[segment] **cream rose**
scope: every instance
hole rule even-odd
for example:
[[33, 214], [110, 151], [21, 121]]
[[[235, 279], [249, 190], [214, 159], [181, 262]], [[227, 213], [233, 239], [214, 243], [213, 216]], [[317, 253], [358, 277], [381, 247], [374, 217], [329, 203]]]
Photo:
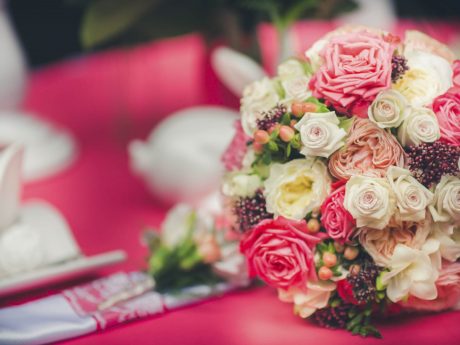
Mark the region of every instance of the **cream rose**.
[[434, 196], [434, 200], [432, 204], [429, 208], [435, 222], [448, 222], [453, 221], [460, 224], [460, 178], [453, 176], [443, 176], [435, 189]]
[[431, 251], [420, 250], [411, 248], [402, 244], [398, 244], [395, 248], [394, 252], [390, 260], [390, 271], [382, 274], [382, 283], [387, 285], [387, 295], [390, 300], [396, 303], [410, 295], [426, 300], [434, 300], [437, 296], [437, 289], [435, 283], [438, 276], [438, 271], [430, 259]]
[[298, 288], [292, 288], [288, 290], [278, 289], [278, 296], [281, 301], [290, 303], [294, 303], [294, 312], [302, 318], [306, 318], [312, 315], [317, 309], [321, 309], [326, 307], [332, 292], [336, 289], [336, 284], [332, 282], [314, 282], [308, 281], [306, 290], [302, 290]]
[[330, 112], [326, 113], [306, 113], [302, 118], [294, 127], [299, 131], [302, 144], [302, 147], [300, 152], [306, 156], [319, 156], [327, 158], [344, 145], [344, 139], [346, 135], [346, 131], [338, 126], [340, 122], [335, 112]]
[[398, 139], [403, 146], [414, 145], [420, 145], [421, 143], [434, 142], [440, 138], [440, 128], [436, 117], [433, 111], [427, 108], [420, 107], [411, 110], [409, 114], [399, 128], [397, 134]]
[[258, 175], [249, 175], [242, 172], [229, 172], [224, 177], [222, 189], [223, 194], [230, 197], [248, 197], [253, 196], [257, 189], [259, 189], [262, 185], [262, 181]]
[[399, 220], [404, 221], [420, 221], [425, 219], [426, 211], [427, 208], [431, 203], [433, 199], [433, 193], [421, 184], [412, 176], [410, 171], [399, 167], [391, 166], [387, 172], [387, 179], [395, 195], [398, 212]]
[[346, 185], [346, 191], [344, 201], [344, 206], [356, 220], [358, 228], [366, 226], [377, 229], [383, 229], [388, 224], [396, 209], [396, 200], [393, 192], [388, 182], [382, 178], [373, 178], [361, 176], [352, 176]]
[[246, 134], [252, 137], [257, 127], [257, 120], [263, 118], [263, 113], [275, 107], [280, 102], [280, 96], [277, 87], [276, 82], [266, 77], [259, 81], [255, 81], [246, 87], [243, 92], [243, 96], [241, 102], [242, 125]]
[[402, 94], [395, 90], [386, 90], [379, 93], [376, 98], [372, 103], [368, 110], [368, 118], [380, 128], [394, 128], [399, 127], [410, 111], [408, 103]]
[[285, 96], [283, 102], [288, 103], [295, 101], [303, 101], [312, 95], [311, 91], [309, 89], [309, 84], [310, 78], [303, 76], [299, 76], [299, 77], [291, 79], [281, 81], [281, 84], [285, 92]]
[[278, 74], [278, 77], [282, 80], [284, 80], [293, 79], [306, 74], [305, 71], [304, 65], [297, 59], [292, 58], [285, 61], [279, 65], [277, 70]]
[[305, 68], [301, 61], [297, 59], [289, 59], [278, 66], [278, 76], [282, 86], [285, 92], [284, 101], [288, 103], [294, 101], [303, 101], [312, 95], [308, 85], [310, 80], [310, 79], [306, 74]]
[[447, 60], [437, 55], [427, 52], [416, 50], [411, 50], [404, 54], [408, 61], [409, 70], [392, 87], [399, 91], [409, 102], [413, 106], [418, 107], [428, 105], [438, 96], [446, 92], [452, 85], [452, 78], [453, 74], [451, 66]]
[[321, 205], [329, 193], [331, 181], [325, 164], [319, 160], [311, 158], [305, 159], [297, 159], [284, 164], [273, 164], [270, 168], [269, 178], [264, 182], [264, 193], [266, 200], [266, 206], [267, 212], [272, 213], [276, 216], [283, 216], [286, 218], [297, 220], [303, 219], [308, 213], [318, 211]]

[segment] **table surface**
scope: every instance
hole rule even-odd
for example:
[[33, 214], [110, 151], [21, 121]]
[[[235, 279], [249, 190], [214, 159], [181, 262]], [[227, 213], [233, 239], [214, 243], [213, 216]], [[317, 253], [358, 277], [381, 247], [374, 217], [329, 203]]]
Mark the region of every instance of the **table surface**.
[[[77, 138], [80, 150], [78, 159], [71, 168], [55, 177], [28, 185], [25, 189], [25, 199], [38, 198], [45, 199], [57, 206], [67, 218], [83, 251], [88, 255], [121, 248], [129, 254], [128, 260], [117, 267], [103, 270], [103, 274], [119, 270], [136, 270], [145, 267], [146, 250], [138, 240], [145, 227], [158, 226], [168, 208], [150, 195], [141, 181], [129, 172], [126, 144], [132, 139], [145, 136], [158, 120], [174, 110], [197, 104], [224, 104], [235, 107], [239, 101], [221, 86], [210, 69], [208, 49], [198, 36], [191, 35], [171, 40], [127, 50], [121, 50], [78, 58], [34, 72], [31, 78], [26, 104], [27, 108], [55, 123], [69, 128]], [[460, 313], [456, 312], [393, 319], [379, 322], [384, 340], [362, 339], [342, 331], [332, 331], [318, 327], [293, 315], [290, 305], [279, 302], [274, 291], [268, 288], [256, 288], [237, 292], [194, 306], [171, 312], [160, 317], [154, 317], [64, 342], [66, 344], [246, 344], [299, 344], [312, 342], [316, 344], [458, 344], [460, 337]], [[66, 285], [16, 297], [5, 303], [16, 303], [51, 293]], [[317, 36], [330, 29], [330, 25], [322, 23], [317, 32]], [[275, 51], [268, 47], [265, 52]]]

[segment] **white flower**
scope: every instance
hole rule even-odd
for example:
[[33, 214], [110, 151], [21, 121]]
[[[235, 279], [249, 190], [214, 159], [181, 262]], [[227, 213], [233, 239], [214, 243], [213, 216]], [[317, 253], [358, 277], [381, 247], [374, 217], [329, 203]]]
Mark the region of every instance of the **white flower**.
[[230, 197], [248, 197], [253, 196], [257, 189], [261, 187], [262, 183], [261, 178], [257, 175], [249, 175], [242, 172], [239, 171], [227, 173], [224, 177], [222, 189], [223, 194]]
[[284, 103], [288, 102], [299, 101], [303, 101], [310, 97], [312, 94], [310, 90], [308, 85], [311, 78], [304, 76], [300, 76], [295, 78], [281, 81], [281, 84], [285, 92]]
[[404, 53], [408, 62], [409, 70], [395, 83], [393, 87], [404, 95], [412, 106], [418, 107], [428, 105], [438, 96], [446, 92], [452, 85], [452, 69], [448, 61], [437, 55], [430, 53], [417, 50], [412, 50]]
[[425, 219], [426, 209], [431, 203], [433, 199], [433, 193], [421, 184], [412, 176], [410, 171], [405, 169], [394, 166], [391, 166], [387, 172], [387, 179], [394, 192], [396, 199], [399, 217], [401, 221], [420, 221]]
[[403, 146], [416, 145], [420, 145], [421, 143], [434, 142], [440, 138], [440, 131], [437, 119], [433, 111], [427, 108], [420, 107], [418, 108], [412, 109], [398, 130], [397, 135], [398, 139]]
[[386, 227], [394, 213], [396, 206], [396, 202], [394, 194], [388, 182], [382, 178], [375, 178], [360, 176], [352, 176], [346, 185], [346, 191], [344, 201], [344, 206], [356, 220], [358, 228], [365, 226], [377, 229], [382, 229]]
[[316, 71], [323, 64], [323, 60], [320, 56], [320, 53], [323, 48], [328, 44], [328, 40], [324, 39], [321, 39], [317, 41], [306, 51], [305, 55], [309, 60], [311, 64], [313, 71]]
[[396, 246], [390, 261], [390, 271], [382, 274], [382, 283], [387, 285], [387, 295], [390, 300], [394, 302], [400, 301], [410, 294], [421, 299], [428, 300], [434, 300], [437, 296], [437, 291], [435, 283], [439, 273], [430, 258], [431, 250], [420, 250], [411, 248], [402, 244]]
[[328, 174], [326, 165], [322, 162], [311, 158], [293, 160], [284, 164], [273, 164], [270, 168], [269, 178], [264, 183], [264, 193], [266, 200], [266, 207], [267, 211], [275, 215], [297, 220], [303, 219], [307, 214], [314, 211], [318, 211], [321, 205], [329, 193], [331, 180]]
[[266, 77], [261, 80], [253, 82], [244, 89], [241, 102], [242, 124], [245, 133], [252, 137], [257, 127], [257, 120], [263, 117], [262, 113], [274, 108], [280, 100], [280, 97], [278, 92], [276, 83], [272, 80]]
[[299, 131], [302, 144], [302, 147], [300, 152], [306, 156], [319, 156], [327, 158], [334, 152], [344, 145], [344, 138], [347, 134], [344, 129], [343, 129], [338, 126], [340, 122], [335, 112], [330, 112], [326, 113], [306, 113], [302, 118], [294, 127]]
[[168, 247], [173, 248], [177, 246], [189, 236], [194, 239], [199, 238], [210, 231], [213, 225], [213, 219], [211, 215], [203, 212], [196, 212], [190, 205], [184, 204], [178, 204], [169, 211], [161, 227], [161, 241]]
[[429, 208], [435, 222], [448, 222], [453, 221], [459, 224], [460, 220], [460, 178], [453, 176], [443, 176], [435, 189], [433, 203]]
[[305, 74], [305, 69], [302, 63], [297, 59], [292, 58], [285, 61], [279, 65], [277, 70], [279, 78], [282, 80], [285, 80], [294, 79], [300, 76], [304, 76], [306, 73]]
[[451, 227], [450, 226], [451, 232], [446, 232], [442, 227], [438, 225], [441, 223], [436, 223], [434, 227], [432, 237], [440, 243], [440, 247], [439, 254], [441, 258], [449, 261], [454, 262], [460, 258], [460, 229]]
[[399, 127], [410, 111], [408, 103], [402, 94], [395, 90], [386, 90], [381, 92], [380, 92], [372, 103], [368, 110], [368, 118], [380, 128], [394, 128]]
[[278, 76], [282, 86], [285, 92], [283, 103], [288, 103], [294, 101], [303, 101], [311, 96], [311, 92], [308, 86], [310, 79], [307, 75], [303, 64], [297, 59], [291, 58], [293, 59], [289, 59], [278, 66]]
[[246, 262], [244, 255], [240, 253], [239, 248], [238, 242], [229, 242], [231, 243], [220, 244], [221, 256], [220, 260], [212, 264], [213, 272], [223, 279], [227, 282], [233, 285], [240, 286], [248, 286], [251, 281], [248, 274]]
[[332, 292], [336, 289], [336, 284], [332, 282], [324, 282], [320, 281], [316, 282], [308, 281], [306, 290], [299, 289], [294, 287], [287, 290], [278, 289], [278, 296], [281, 301], [290, 303], [294, 303], [294, 312], [302, 318], [306, 318], [312, 315], [317, 309], [321, 309], [326, 307]]

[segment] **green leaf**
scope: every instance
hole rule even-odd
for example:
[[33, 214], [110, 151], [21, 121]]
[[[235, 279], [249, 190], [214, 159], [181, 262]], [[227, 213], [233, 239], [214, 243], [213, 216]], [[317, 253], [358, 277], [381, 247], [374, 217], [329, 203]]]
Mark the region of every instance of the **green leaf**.
[[267, 145], [270, 151], [277, 152], [278, 152], [279, 148], [277, 144], [273, 141], [269, 141]]
[[94, 0], [89, 4], [83, 17], [80, 35], [82, 43], [85, 48], [92, 48], [108, 41], [132, 26], [154, 6], [158, 3], [158, 0]]
[[291, 144], [289, 143], [286, 148], [285, 155], [286, 155], [286, 159], [287, 157], [288, 159], [291, 154]]

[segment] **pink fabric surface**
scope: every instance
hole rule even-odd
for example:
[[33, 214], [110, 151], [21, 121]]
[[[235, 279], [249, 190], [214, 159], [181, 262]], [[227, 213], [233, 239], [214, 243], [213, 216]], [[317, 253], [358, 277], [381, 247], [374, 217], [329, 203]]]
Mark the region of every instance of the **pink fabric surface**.
[[[119, 248], [124, 249], [129, 255], [127, 262], [115, 268], [105, 269], [104, 274], [121, 269], [138, 269], [144, 267], [147, 250], [141, 246], [139, 238], [145, 227], [159, 225], [167, 208], [151, 198], [141, 181], [130, 174], [126, 146], [131, 138], [144, 136], [156, 122], [170, 112], [186, 106], [207, 103], [236, 105], [237, 101], [218, 82], [209, 67], [209, 59], [205, 46], [200, 38], [192, 35], [159, 43], [151, 44], [130, 50], [105, 53], [73, 60], [38, 71], [33, 74], [26, 106], [52, 121], [70, 129], [77, 137], [80, 147], [79, 159], [72, 168], [56, 177], [26, 186], [25, 199], [43, 198], [56, 205], [67, 218], [83, 251], [89, 255]], [[330, 331], [301, 320], [292, 314], [291, 306], [279, 302], [274, 291], [268, 288], [256, 288], [251, 290], [238, 292], [197, 306], [184, 309], [65, 342], [65, 344], [230, 344], [392, 344], [458, 344], [460, 337], [460, 313], [456, 312], [396, 319], [379, 323], [385, 340], [363, 339], [351, 335], [344, 331]], [[57, 288], [24, 295], [5, 302], [12, 304], [57, 290]], [[321, 27], [317, 33], [329, 30]]]

